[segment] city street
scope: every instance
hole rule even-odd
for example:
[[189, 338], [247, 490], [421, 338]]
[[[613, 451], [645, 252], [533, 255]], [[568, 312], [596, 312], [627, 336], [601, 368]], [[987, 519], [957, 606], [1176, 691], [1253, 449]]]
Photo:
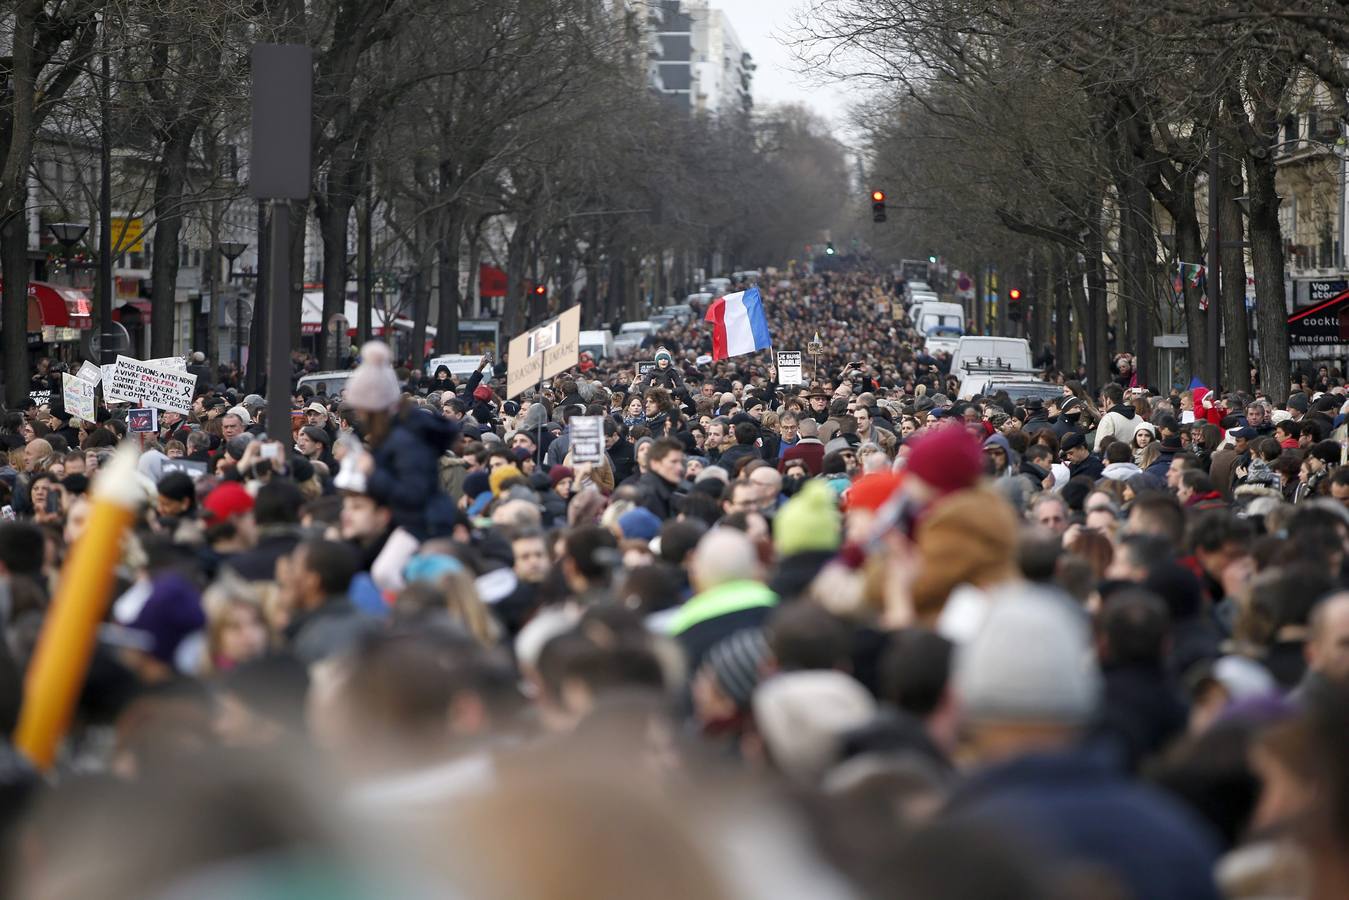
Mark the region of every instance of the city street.
[[260, 3], [39, 0], [9, 4], [0, 127], [0, 894], [25, 900], [168, 897], [758, 898], [965, 900], [1333, 898], [1349, 897], [1349, 200], [1349, 23], [1322, 4], [1034, 2], [1003, 10], [937, 0], [322, 0]]

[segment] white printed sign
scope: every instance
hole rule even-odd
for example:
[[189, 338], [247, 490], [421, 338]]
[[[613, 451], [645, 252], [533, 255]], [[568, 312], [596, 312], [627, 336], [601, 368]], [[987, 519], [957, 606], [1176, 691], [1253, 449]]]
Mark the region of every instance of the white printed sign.
[[63, 373], [63, 398], [65, 410], [67, 414], [88, 422], [94, 422], [96, 417], [95, 404], [95, 397], [96, 385], [82, 378]]
[[148, 365], [153, 367], [172, 371], [185, 372], [187, 367], [185, 358], [181, 356], [173, 356], [142, 361], [144, 365]]
[[777, 379], [778, 383], [785, 386], [794, 385], [799, 385], [803, 384], [801, 351], [777, 351]]
[[94, 386], [98, 385], [102, 378], [102, 372], [99, 366], [92, 363], [86, 360], [82, 364], [79, 370], [76, 374], [76, 377]]
[[186, 414], [190, 412], [197, 376], [159, 368], [131, 358], [119, 355], [111, 377], [105, 376], [104, 385], [105, 397], [111, 402], [125, 402], [140, 403], [144, 406]]
[[695, 360], [695, 365], [700, 366], [704, 366], [713, 362], [713, 357], [709, 354], [705, 354], [698, 356]]
[[574, 464], [588, 463], [597, 464], [604, 462], [604, 439], [603, 416], [572, 417], [569, 424], [570, 451]]

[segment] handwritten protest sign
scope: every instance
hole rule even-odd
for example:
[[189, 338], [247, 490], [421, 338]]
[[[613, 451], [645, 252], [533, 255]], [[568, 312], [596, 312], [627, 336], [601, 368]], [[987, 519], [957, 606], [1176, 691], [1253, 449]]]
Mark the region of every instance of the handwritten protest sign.
[[67, 414], [89, 422], [95, 421], [95, 396], [96, 386], [86, 380], [67, 373], [62, 373], [64, 407]]
[[110, 377], [105, 374], [104, 383], [105, 398], [110, 402], [125, 402], [140, 403], [144, 406], [186, 414], [190, 412], [196, 381], [196, 375], [162, 369], [131, 358], [119, 355]]

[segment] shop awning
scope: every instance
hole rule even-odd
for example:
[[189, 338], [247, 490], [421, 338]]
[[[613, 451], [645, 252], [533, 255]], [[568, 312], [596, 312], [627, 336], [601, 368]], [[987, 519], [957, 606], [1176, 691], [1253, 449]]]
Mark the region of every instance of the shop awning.
[[27, 328], [29, 332], [41, 332], [43, 328], [89, 329], [92, 325], [90, 300], [84, 292], [76, 288], [43, 282], [28, 282], [28, 307]]
[[116, 305], [112, 312], [112, 319], [121, 322], [130, 309], [134, 314], [138, 314], [142, 320], [148, 320], [151, 314], [152, 306], [151, 301], [141, 299], [125, 300]]

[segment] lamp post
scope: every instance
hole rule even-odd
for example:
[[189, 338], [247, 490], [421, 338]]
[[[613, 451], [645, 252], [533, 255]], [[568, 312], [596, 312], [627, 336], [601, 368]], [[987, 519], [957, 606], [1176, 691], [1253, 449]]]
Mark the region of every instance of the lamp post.
[[[240, 242], [220, 242], [217, 246], [218, 251], [227, 259], [227, 288], [232, 289], [233, 267], [236, 260], [247, 248], [247, 244]], [[243, 365], [242, 350], [245, 340], [242, 317], [242, 299], [240, 294], [236, 292], [235, 299], [235, 329], [236, 361], [242, 370]]]
[[82, 240], [89, 229], [88, 225], [77, 223], [53, 223], [48, 226], [48, 230], [62, 246], [64, 251], [64, 258], [67, 270], [67, 280], [73, 286], [74, 282], [69, 270], [72, 247]]

